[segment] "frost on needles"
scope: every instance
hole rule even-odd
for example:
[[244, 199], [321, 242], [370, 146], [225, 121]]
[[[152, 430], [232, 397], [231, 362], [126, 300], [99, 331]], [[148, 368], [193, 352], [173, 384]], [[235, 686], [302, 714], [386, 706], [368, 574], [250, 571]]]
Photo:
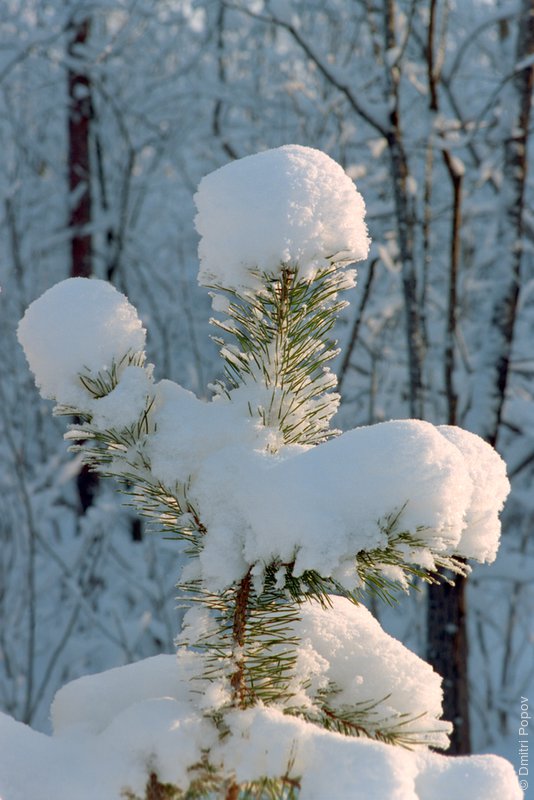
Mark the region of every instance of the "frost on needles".
[[[415, 579], [435, 583], [442, 572], [467, 574], [464, 557], [490, 562], [496, 557], [500, 529], [498, 517], [509, 488], [504, 464], [494, 450], [472, 433], [413, 420], [393, 421], [340, 433], [329, 426], [339, 401], [329, 363], [338, 351], [329, 335], [356, 277], [349, 265], [366, 257], [369, 245], [363, 200], [342, 168], [322, 152], [292, 144], [230, 163], [202, 180], [196, 195], [201, 282], [212, 294], [217, 341], [224, 364], [224, 379], [215, 385], [212, 401], [206, 403], [170, 380], [155, 382], [144, 354], [144, 330], [130, 302], [106, 282], [77, 278], [59, 283], [31, 305], [19, 326], [19, 338], [43, 396], [57, 401], [56, 413], [74, 415], [81, 421], [66, 436], [95, 471], [116, 478], [137, 508], [175, 540], [183, 555], [179, 589], [186, 612], [175, 659], [158, 658], [73, 683], [59, 692], [52, 711], [57, 734], [81, 725], [98, 737], [111, 725], [119, 726], [126, 709], [157, 697], [174, 698], [172, 728], [164, 712], [161, 724], [169, 736], [147, 736], [144, 748], [136, 741], [137, 768], [121, 776], [125, 797], [144, 796], [144, 781], [168, 782], [177, 797], [277, 797], [323, 800], [327, 797], [371, 797], [377, 774], [388, 798], [431, 798], [435, 788], [474, 800], [489, 797], [485, 786], [497, 787], [500, 799], [520, 797], [510, 766], [493, 756], [466, 760], [472, 778], [467, 796], [453, 763], [427, 750], [428, 746], [446, 748], [451, 724], [441, 719], [441, 680], [428, 665], [384, 632], [360, 601], [372, 594], [389, 601]], [[144, 778], [139, 770], [139, 751], [145, 754]], [[117, 700], [109, 687], [122, 684]]]

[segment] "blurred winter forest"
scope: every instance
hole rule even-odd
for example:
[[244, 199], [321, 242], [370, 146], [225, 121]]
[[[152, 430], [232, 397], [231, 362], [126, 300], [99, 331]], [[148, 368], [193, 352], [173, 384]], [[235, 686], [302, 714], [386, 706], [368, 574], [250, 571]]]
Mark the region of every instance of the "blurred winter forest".
[[[507, 462], [514, 490], [505, 510], [502, 549], [495, 566], [476, 567], [464, 586], [417, 592], [396, 611], [379, 611], [384, 625], [445, 673], [448, 696], [446, 716], [457, 723], [456, 751], [490, 749], [515, 730], [520, 698], [534, 683], [534, 492], [534, 187], [529, 169], [530, 110], [534, 64], [534, 20], [529, 0], [58, 0], [2, 0], [0, 16], [0, 709], [45, 730], [50, 702], [58, 687], [72, 678], [172, 648], [180, 617], [173, 597], [177, 570], [174, 546], [140, 525], [110, 486], [98, 484], [80, 468], [62, 440], [64, 422], [53, 418], [35, 390], [14, 330], [27, 305], [52, 284], [71, 275], [93, 275], [111, 280], [138, 308], [149, 331], [149, 349], [161, 373], [207, 398], [211, 381], [220, 376], [216, 347], [209, 338], [210, 297], [198, 287], [193, 195], [201, 177], [229, 160], [290, 142], [321, 148], [344, 166], [366, 200], [373, 247], [369, 260], [359, 266], [359, 283], [336, 331], [341, 349], [336, 366], [343, 400], [337, 423], [344, 429], [395, 417], [413, 417], [461, 425], [494, 443]], [[468, 651], [469, 686], [461, 666]]]

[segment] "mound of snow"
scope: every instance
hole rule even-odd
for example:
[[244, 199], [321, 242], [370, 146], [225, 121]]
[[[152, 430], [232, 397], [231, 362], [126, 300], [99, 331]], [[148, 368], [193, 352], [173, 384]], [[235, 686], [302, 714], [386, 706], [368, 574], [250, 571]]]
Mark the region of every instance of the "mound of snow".
[[297, 674], [301, 685], [309, 685], [305, 692], [311, 696], [333, 684], [338, 691], [329, 698], [329, 705], [333, 708], [354, 707], [374, 702], [373, 717], [377, 721], [391, 720], [393, 716], [404, 715], [403, 733], [418, 734], [422, 731], [428, 731], [427, 743], [438, 747], [447, 748], [449, 744], [448, 735], [452, 727], [450, 723], [440, 719], [442, 712], [442, 679], [428, 664], [383, 630], [378, 622], [364, 606], [357, 606], [342, 597], [331, 597], [332, 607], [324, 610], [318, 602], [306, 602], [299, 607], [300, 622], [293, 627], [300, 640]]
[[79, 380], [79, 373], [97, 376], [100, 371], [109, 371], [114, 364], [118, 365], [128, 353], [138, 353], [144, 351], [146, 334], [136, 310], [126, 297], [105, 281], [82, 278], [71, 278], [56, 284], [30, 305], [18, 326], [18, 336], [42, 396], [66, 405], [70, 404], [85, 408], [89, 396]]
[[385, 547], [388, 541], [385, 529], [397, 515], [396, 534], [408, 532], [422, 544], [415, 549], [401, 543], [408, 561], [432, 568], [432, 553], [456, 554], [488, 561], [494, 559], [499, 543], [500, 522], [498, 516], [509, 490], [504, 463], [495, 450], [478, 437], [455, 428], [439, 428], [420, 420], [392, 421], [352, 430], [330, 441], [311, 448], [282, 448], [275, 457], [262, 450], [261, 430], [227, 402], [204, 403], [168, 381], [158, 386], [158, 406], [154, 414], [157, 431], [146, 439], [145, 447], [155, 477], [167, 485], [184, 484], [207, 529], [199, 559], [203, 578], [212, 589], [220, 589], [241, 578], [249, 565], [261, 579], [262, 566], [274, 562], [293, 563], [295, 576], [311, 569], [335, 578], [351, 589], [357, 584], [354, 557], [359, 551]]
[[324, 800], [333, 796], [349, 800], [437, 800], [440, 796], [460, 800], [521, 800], [523, 795], [511, 765], [496, 755], [449, 759], [423, 749], [414, 752], [373, 741], [343, 736], [283, 713], [280, 709], [260, 706], [227, 714], [226, 721], [231, 734], [221, 740], [214, 726], [197, 711], [189, 698], [191, 661], [181, 665], [174, 656], [162, 656], [78, 680], [59, 691], [53, 706], [57, 734], [50, 738], [0, 713], [0, 797], [4, 800], [118, 800], [126, 787], [143, 796], [149, 771], [155, 770], [163, 782], [174, 782], [185, 788], [190, 778], [187, 768], [199, 761], [203, 751], [209, 749], [211, 762], [244, 780], [285, 774], [291, 763], [291, 775], [302, 779], [299, 800]]
[[199, 253], [200, 262], [199, 283], [208, 286], [214, 285], [239, 290], [257, 290], [260, 285], [250, 271], [255, 270], [277, 276], [284, 267], [298, 269], [299, 278], [309, 280], [331, 263], [349, 263], [367, 258], [369, 239], [364, 221], [365, 207], [363, 199], [342, 167], [321, 151], [296, 145], [288, 145], [243, 158], [226, 165], [203, 178], [194, 199], [198, 210], [195, 223], [200, 236]]
[[465, 526], [462, 532], [458, 549], [466, 558], [474, 558], [481, 562], [491, 562], [495, 560], [499, 544], [501, 527], [499, 515], [511, 487], [506, 474], [506, 464], [496, 451], [477, 435], [454, 426], [439, 426], [437, 430], [460, 450], [466, 462], [473, 488], [471, 501], [466, 512]]

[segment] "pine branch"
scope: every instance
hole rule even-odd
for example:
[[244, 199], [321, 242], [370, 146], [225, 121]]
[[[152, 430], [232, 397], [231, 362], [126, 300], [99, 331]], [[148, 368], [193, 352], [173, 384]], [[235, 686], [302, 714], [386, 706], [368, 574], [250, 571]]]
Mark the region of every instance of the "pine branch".
[[[122, 373], [127, 366], [132, 366], [143, 367], [145, 363], [146, 357], [145, 353], [141, 351], [128, 351], [118, 362], [113, 360], [111, 366], [108, 370], [102, 370], [95, 376], [87, 367], [81, 371], [79, 375], [79, 380], [84, 389], [95, 399], [99, 399], [109, 394], [118, 384]], [[53, 412], [57, 415], [74, 415], [75, 409], [59, 404]]]
[[[198, 512], [189, 498], [187, 486], [178, 484], [173, 487], [166, 486], [152, 475], [150, 462], [143, 451], [143, 444], [154, 429], [152, 417], [155, 401], [154, 394], [146, 397], [145, 407], [135, 423], [120, 429], [112, 428], [102, 429], [92, 424], [91, 415], [76, 408], [61, 406], [56, 409], [57, 414], [75, 414], [80, 421], [65, 434], [66, 439], [71, 442], [70, 450], [81, 454], [83, 463], [102, 477], [114, 479], [128, 499], [124, 504], [134, 507], [138, 513], [156, 523], [158, 528], [172, 538], [185, 542], [188, 546], [188, 553], [197, 555], [200, 550], [206, 532]], [[96, 394], [104, 387], [111, 392], [120, 378], [121, 365], [113, 366], [108, 372], [92, 376], [90, 384], [95, 398], [103, 395]], [[129, 354], [120, 364], [138, 366], [142, 364], [141, 354]]]
[[284, 267], [280, 278], [257, 272], [256, 277], [264, 288], [255, 295], [218, 286], [210, 287], [228, 299], [226, 320], [211, 319], [212, 324], [227, 335], [214, 337], [225, 363], [226, 384], [219, 385], [219, 391], [228, 396], [241, 386], [256, 384], [266, 390], [266, 401], [256, 408], [250, 408], [251, 415], [259, 418], [263, 425], [277, 429], [282, 433], [285, 444], [315, 445], [338, 433], [328, 429], [331, 417], [337, 408], [339, 397], [330, 391], [336, 386], [336, 377], [328, 369], [327, 364], [339, 352], [327, 337], [346, 302], [337, 300], [338, 293], [353, 283], [334, 263], [333, 267], [321, 271], [313, 281], [300, 281], [297, 271]]
[[355, 702], [350, 706], [336, 706], [332, 702], [341, 690], [331, 681], [328, 686], [318, 692], [315, 707], [303, 709], [299, 708], [289, 709], [287, 713], [305, 719], [326, 729], [348, 736], [368, 738], [385, 743], [410, 749], [422, 745], [436, 744], [444, 730], [428, 729], [415, 723], [425, 718], [426, 714], [412, 715], [405, 713], [397, 713], [384, 717], [379, 709], [388, 700], [389, 696], [376, 700]]
[[299, 639], [294, 633], [294, 627], [299, 618], [297, 606], [288, 600], [284, 590], [276, 587], [274, 580], [269, 579], [260, 595], [255, 591], [249, 574], [241, 583], [220, 593], [209, 593], [198, 580], [178, 586], [187, 605], [199, 604], [210, 612], [211, 623], [201, 637], [197, 633], [191, 642], [184, 636], [180, 638], [180, 645], [195, 648], [204, 655], [204, 669], [199, 678], [199, 692], [205, 682], [229, 683], [229, 706], [247, 707], [260, 701], [266, 704], [282, 704], [288, 702], [292, 695], [291, 683], [294, 675]]
[[298, 800], [300, 789], [300, 778], [290, 777], [291, 763], [284, 775], [279, 777], [263, 777], [256, 780], [237, 783], [233, 777], [229, 778], [210, 764], [206, 756], [200, 764], [193, 766], [190, 770], [193, 777], [188, 787], [184, 790], [173, 784], [161, 782], [155, 770], [150, 771], [145, 788], [144, 796], [140, 797], [129, 789], [123, 789], [120, 796], [125, 800]]

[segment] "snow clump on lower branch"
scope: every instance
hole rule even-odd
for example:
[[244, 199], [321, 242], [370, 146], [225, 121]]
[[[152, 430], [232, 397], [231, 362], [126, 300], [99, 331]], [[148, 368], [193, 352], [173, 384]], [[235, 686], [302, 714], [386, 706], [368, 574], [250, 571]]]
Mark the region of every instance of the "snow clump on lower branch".
[[[441, 678], [429, 665], [384, 631], [378, 622], [364, 606], [355, 604], [342, 597], [332, 596], [328, 608], [315, 601], [306, 601], [299, 606], [297, 619], [290, 624], [288, 633], [300, 641], [286, 699], [276, 703], [279, 709], [336, 730], [340, 727], [354, 735], [362, 735], [363, 723], [369, 736], [384, 741], [396, 741], [410, 747], [426, 745], [444, 749], [448, 747], [452, 724], [442, 719], [442, 699]], [[231, 694], [227, 678], [202, 680], [201, 666], [196, 682], [197, 692], [211, 699], [211, 711], [219, 711], [226, 705]], [[202, 641], [213, 622], [195, 606], [185, 614], [182, 633], [177, 641]], [[179, 648], [179, 659], [193, 655], [187, 649]], [[70, 715], [73, 704], [67, 704], [66, 711]], [[199, 705], [208, 708], [202, 698]]]
[[[318, 602], [305, 602], [299, 609], [299, 621], [293, 626], [300, 643], [296, 668], [296, 678], [312, 702], [309, 712], [311, 720], [320, 712], [321, 703], [325, 703], [333, 714], [373, 703], [368, 723], [373, 725], [376, 737], [380, 739], [380, 730], [397, 724], [405, 743], [411, 746], [422, 743], [445, 749], [449, 746], [448, 735], [452, 728], [452, 724], [442, 719], [442, 680], [432, 667], [383, 630], [374, 616], [362, 605], [357, 606], [344, 598], [332, 596], [330, 608], [323, 608]], [[299, 693], [290, 702], [296, 706]]]
[[460, 450], [465, 460], [473, 489], [469, 506], [465, 515], [465, 526], [462, 532], [460, 543], [462, 555], [466, 558], [473, 558], [481, 562], [491, 562], [495, 559], [499, 544], [500, 534], [500, 523], [499, 516], [510, 487], [506, 474], [506, 465], [500, 456], [482, 439], [478, 436], [455, 426], [438, 426], [437, 430]]
[[0, 751], [2, 755], [0, 794], [3, 800], [96, 800], [118, 800], [126, 787], [142, 798], [149, 772], [155, 771], [160, 781], [172, 783], [185, 790], [194, 775], [188, 768], [200, 762], [206, 749], [213, 767], [234, 775], [238, 782], [265, 776], [279, 777], [287, 774], [300, 784], [299, 800], [324, 800], [332, 796], [350, 800], [367, 800], [371, 797], [392, 800], [429, 800], [454, 796], [455, 800], [520, 800], [523, 796], [510, 764], [497, 756], [478, 756], [450, 759], [420, 748], [413, 752], [385, 744], [326, 731], [314, 724], [283, 713], [281, 709], [262, 706], [228, 713], [225, 722], [232, 735], [220, 739], [214, 724], [197, 712], [189, 697], [194, 657], [159, 656], [92, 676], [80, 678], [59, 691], [53, 705], [54, 737], [42, 735], [0, 713]]
[[492, 448], [475, 435], [455, 428], [438, 428], [426, 422], [414, 420], [393, 421], [355, 429], [315, 448], [285, 447], [275, 457], [264, 450], [269, 430], [236, 413], [235, 405], [222, 399], [206, 404], [167, 380], [156, 387], [155, 431], [143, 445], [155, 477], [165, 485], [187, 484], [188, 495], [200, 514], [206, 529], [199, 561], [202, 577], [211, 590], [221, 589], [240, 579], [250, 566], [261, 580], [264, 568], [273, 563], [291, 564], [294, 576], [310, 569], [334, 577], [349, 588], [357, 583], [354, 558], [358, 552], [388, 548], [393, 540], [409, 562], [433, 568], [435, 554], [468, 556], [483, 561], [494, 560], [498, 547], [500, 526], [498, 515], [509, 490], [504, 462]]

